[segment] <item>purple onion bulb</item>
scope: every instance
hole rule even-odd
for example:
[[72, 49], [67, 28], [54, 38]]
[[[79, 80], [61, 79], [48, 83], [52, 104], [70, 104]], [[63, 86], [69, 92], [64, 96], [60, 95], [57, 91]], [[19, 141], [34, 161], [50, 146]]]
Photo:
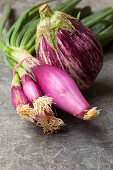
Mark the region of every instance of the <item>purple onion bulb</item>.
[[42, 91], [46, 96], [52, 97], [54, 102], [57, 107], [69, 113], [78, 118], [82, 119], [87, 120], [91, 119], [95, 117], [99, 114], [99, 111], [94, 107], [92, 110], [91, 108], [87, 101], [85, 99], [77, 86], [75, 82], [67, 73], [60, 69], [54, 66], [50, 66], [46, 65], [44, 66], [36, 66], [32, 67], [32, 75], [34, 76]]
[[40, 96], [41, 98], [41, 92], [37, 84], [31, 79], [29, 75], [25, 74], [21, 77], [21, 81], [23, 89], [23, 90], [30, 102], [33, 102], [34, 100], [39, 98]]
[[12, 105], [13, 105], [15, 109], [19, 106], [22, 105], [27, 105], [29, 102], [21, 87], [17, 86], [12, 86], [11, 89], [11, 97]]

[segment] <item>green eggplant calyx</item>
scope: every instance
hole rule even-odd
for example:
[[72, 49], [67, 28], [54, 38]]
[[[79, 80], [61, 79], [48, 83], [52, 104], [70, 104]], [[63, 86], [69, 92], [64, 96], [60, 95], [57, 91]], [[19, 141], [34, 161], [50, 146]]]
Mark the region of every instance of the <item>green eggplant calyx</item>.
[[[42, 38], [42, 36], [44, 36], [49, 45], [56, 51], [58, 52], [57, 38], [57, 34], [59, 29], [63, 29], [68, 31], [72, 34], [71, 35], [75, 33], [75, 31], [76, 31], [74, 26], [73, 25], [70, 20], [71, 19], [75, 20], [75, 18], [70, 15], [64, 13], [59, 11], [54, 12], [54, 13], [50, 11], [52, 11], [48, 5], [47, 6], [46, 10], [44, 10], [44, 16], [43, 14], [43, 10], [41, 10], [41, 14], [40, 17], [41, 17], [40, 21], [37, 26], [37, 30], [36, 34], [35, 45], [36, 54], [38, 55], [38, 50], [39, 44]], [[48, 13], [50, 14], [51, 12], [51, 15], [48, 15]], [[48, 11], [49, 9], [49, 13]], [[47, 12], [47, 16], [46, 14]], [[44, 17], [45, 16], [47, 17]]]

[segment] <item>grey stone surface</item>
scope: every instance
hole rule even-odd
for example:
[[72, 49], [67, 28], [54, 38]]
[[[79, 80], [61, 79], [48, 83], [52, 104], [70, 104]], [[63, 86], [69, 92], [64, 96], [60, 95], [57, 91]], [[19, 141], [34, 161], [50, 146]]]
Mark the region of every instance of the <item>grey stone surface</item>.
[[[59, 112], [58, 111], [58, 115], [65, 121], [66, 125], [62, 131], [56, 134], [50, 135], [44, 134], [40, 128], [36, 127], [31, 123], [25, 121], [20, 118], [15, 111], [11, 103], [10, 97], [10, 93], [11, 79], [12, 74], [9, 70], [5, 65], [2, 52], [0, 55], [0, 170], [112, 170], [113, 168], [113, 43], [104, 53], [105, 58], [103, 67], [98, 77], [92, 87], [84, 93], [84, 94], [91, 106], [96, 106], [102, 109], [101, 113], [97, 119], [90, 121], [83, 121], [75, 118], [65, 113]], [[3, 6], [8, 2], [11, 2], [13, 7], [15, 10], [15, 17], [17, 18], [20, 14], [23, 11], [34, 4], [36, 4], [40, 1], [32, 0], [0, 0], [0, 13], [2, 13]], [[95, 10], [108, 6], [113, 5], [113, 0], [84, 0], [79, 6], [92, 5], [94, 11]], [[54, 3], [61, 2], [58, 1]]]

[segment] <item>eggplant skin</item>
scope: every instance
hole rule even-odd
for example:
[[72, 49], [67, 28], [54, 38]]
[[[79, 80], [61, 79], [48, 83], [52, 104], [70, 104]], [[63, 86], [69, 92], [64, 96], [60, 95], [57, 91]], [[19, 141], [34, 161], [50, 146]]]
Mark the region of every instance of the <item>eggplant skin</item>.
[[40, 43], [39, 43], [37, 56], [39, 60], [45, 64], [53, 65], [58, 67], [62, 69], [72, 76], [76, 82], [79, 88], [82, 90], [86, 89], [90, 87], [102, 68], [103, 62], [103, 52], [102, 47], [99, 41], [96, 36], [90, 29], [86, 27], [78, 21], [71, 19], [70, 20], [71, 22], [75, 28], [75, 33], [73, 33], [73, 34], [66, 30], [62, 29], [59, 28], [57, 35], [57, 39], [58, 51], [55, 51], [48, 43], [43, 35], [42, 36]]

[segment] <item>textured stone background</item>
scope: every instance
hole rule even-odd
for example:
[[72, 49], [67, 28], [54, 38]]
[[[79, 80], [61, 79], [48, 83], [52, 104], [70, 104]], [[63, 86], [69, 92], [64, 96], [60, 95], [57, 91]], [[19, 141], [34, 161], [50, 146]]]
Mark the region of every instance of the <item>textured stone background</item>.
[[[40, 128], [36, 128], [33, 124], [25, 121], [20, 118], [16, 113], [11, 104], [10, 97], [11, 73], [4, 63], [3, 55], [4, 54], [0, 53], [0, 116], [1, 114], [0, 121], [0, 170], [112, 170], [113, 168], [113, 43], [109, 48], [105, 50], [104, 55], [105, 56], [103, 68], [100, 73], [98, 77], [92, 87], [84, 94], [88, 101], [92, 106], [97, 106], [102, 109], [100, 116], [94, 120], [90, 121], [85, 121], [79, 120], [63, 112], [60, 117], [65, 121], [66, 125], [62, 131], [57, 134], [50, 135], [44, 134]], [[0, 0], [0, 15], [4, 6], [7, 2], [11, 2], [14, 9], [14, 14], [16, 19], [25, 9], [39, 2], [38, 0]], [[113, 5], [113, 0], [85, 0], [78, 6], [91, 5], [94, 10], [100, 9], [108, 6]], [[54, 3], [58, 4], [60, 0]]]

